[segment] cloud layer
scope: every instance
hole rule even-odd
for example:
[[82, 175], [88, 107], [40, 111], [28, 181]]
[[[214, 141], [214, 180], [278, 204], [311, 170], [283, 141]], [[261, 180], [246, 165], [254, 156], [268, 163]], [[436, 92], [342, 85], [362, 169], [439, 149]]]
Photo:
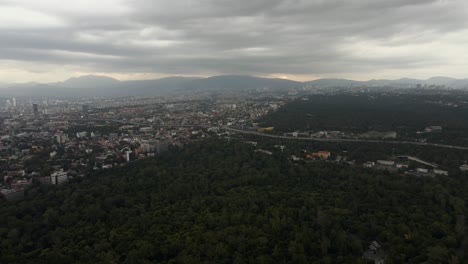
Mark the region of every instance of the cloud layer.
[[287, 77], [301, 80], [322, 77], [342, 77], [358, 79], [411, 77], [422, 78], [438, 75], [468, 78], [468, 2], [464, 0], [260, 0], [239, 1], [217, 0], [82, 0], [78, 1], [58, 0], [2, 0], [0, 6], [0, 81], [18, 82], [31, 81], [55, 81], [82, 74], [105, 74], [124, 79], [145, 78], [172, 75], [186, 75], [249, 74], [263, 76]]

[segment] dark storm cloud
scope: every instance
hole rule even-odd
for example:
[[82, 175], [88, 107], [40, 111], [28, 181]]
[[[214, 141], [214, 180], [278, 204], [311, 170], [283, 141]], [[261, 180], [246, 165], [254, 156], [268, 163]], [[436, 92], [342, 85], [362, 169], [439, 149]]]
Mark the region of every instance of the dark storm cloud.
[[[414, 68], [429, 70], [435, 64], [450, 64], [450, 59], [463, 49], [462, 33], [468, 26], [466, 1], [462, 0], [366, 0], [257, 0], [243, 1], [213, 0], [157, 1], [141, 0], [118, 2], [109, 0], [107, 6], [89, 4], [89, 10], [79, 6], [77, 12], [52, 6], [58, 1], [44, 1], [43, 6], [31, 5], [24, 1], [9, 1], [4, 7], [21, 12], [28, 10], [37, 13], [37, 27], [33, 24], [15, 27], [0, 27], [0, 59], [7, 60], [77, 66], [87, 71], [128, 73], [137, 72], [149, 72], [171, 74], [253, 74], [328, 75], [351, 74], [362, 71], [383, 71], [387, 69], [410, 70]], [[448, 49], [454, 45], [458, 45], [450, 51], [446, 50], [441, 53], [430, 51], [431, 47]]]

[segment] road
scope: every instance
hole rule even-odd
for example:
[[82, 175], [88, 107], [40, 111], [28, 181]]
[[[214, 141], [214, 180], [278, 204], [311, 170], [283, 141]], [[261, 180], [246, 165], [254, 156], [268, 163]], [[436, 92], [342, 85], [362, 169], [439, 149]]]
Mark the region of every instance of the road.
[[395, 141], [377, 140], [355, 139], [341, 139], [319, 138], [310, 138], [296, 137], [292, 137], [277, 135], [268, 134], [252, 131], [248, 131], [227, 127], [223, 127], [223, 129], [234, 132], [238, 133], [255, 135], [258, 136], [274, 138], [292, 140], [320, 141], [325, 142], [353, 142], [376, 143], [397, 144], [406, 145], [429, 146], [434, 147], [451, 149], [464, 150], [468, 150], [468, 147], [451, 145], [444, 144], [430, 143], [426, 143], [406, 141]]
[[422, 160], [416, 157], [410, 156], [398, 156], [401, 157], [406, 157], [408, 159], [422, 164], [433, 167], [433, 168], [437, 168], [440, 166], [437, 164], [433, 163]]
[[[238, 133], [254, 135], [264, 137], [274, 138], [290, 140], [322, 141], [323, 142], [354, 142], [375, 143], [396, 144], [407, 145], [426, 146], [442, 148], [451, 149], [464, 150], [468, 150], [468, 147], [452, 145], [432, 143], [426, 143], [407, 141], [396, 141], [378, 140], [356, 139], [342, 139], [338, 138], [334, 139], [326, 138], [312, 138], [294, 137], [290, 137], [278, 135], [267, 134], [254, 131], [250, 131], [242, 130], [225, 126], [220, 128], [222, 129]], [[124, 124], [129, 124], [143, 126], [146, 124], [137, 123], [129, 121], [124, 120], [108, 119], [85, 119], [64, 119], [70, 121], [85, 121], [104, 122], [108, 121], [113, 122]], [[201, 125], [156, 125], [148, 124], [148, 126], [163, 127], [203, 127], [207, 128], [211, 126]]]

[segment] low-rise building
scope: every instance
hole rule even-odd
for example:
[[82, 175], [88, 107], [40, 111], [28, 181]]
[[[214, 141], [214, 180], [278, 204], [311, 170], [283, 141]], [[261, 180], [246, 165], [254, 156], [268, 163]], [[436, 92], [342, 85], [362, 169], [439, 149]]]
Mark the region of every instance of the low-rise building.
[[459, 167], [461, 171], [465, 172], [468, 171], [468, 164], [463, 164], [465, 165], [462, 165]]
[[34, 179], [36, 179], [42, 184], [51, 184], [51, 177], [49, 176], [45, 177], [38, 177]]
[[418, 168], [415, 170], [419, 173], [428, 173], [428, 169], [422, 168]]
[[14, 189], [2, 189], [1, 188], [0, 193], [4, 199], [11, 202], [18, 201], [24, 198], [24, 189], [22, 188], [18, 188]]
[[387, 166], [392, 166], [396, 163], [394, 161], [382, 160], [377, 160], [377, 164]]
[[318, 151], [317, 153], [313, 153], [321, 159], [329, 159], [331, 155], [331, 152], [327, 151]]
[[439, 175], [448, 176], [448, 171], [438, 169], [434, 169], [433, 172], [434, 174]]
[[434, 132], [441, 132], [442, 130], [442, 126], [430, 126], [425, 128], [425, 132], [429, 133]]
[[274, 127], [267, 127], [263, 128], [258, 128], [257, 131], [260, 132], [264, 132], [273, 131], [274, 129]]

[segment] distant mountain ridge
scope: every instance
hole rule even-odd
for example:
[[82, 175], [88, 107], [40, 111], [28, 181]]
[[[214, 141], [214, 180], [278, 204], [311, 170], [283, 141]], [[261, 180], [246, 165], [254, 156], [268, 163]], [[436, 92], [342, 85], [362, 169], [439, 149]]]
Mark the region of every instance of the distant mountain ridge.
[[418, 84], [425, 85], [442, 85], [453, 88], [468, 88], [468, 79], [458, 79], [440, 76], [422, 80], [406, 78], [394, 80], [375, 80], [361, 81], [342, 79], [327, 79], [327, 78], [304, 82], [274, 78], [266, 78], [243, 75], [223, 75], [204, 78], [194, 77], [184, 77], [176, 76], [150, 80], [128, 80], [122, 81], [106, 76], [87, 75], [79, 77], [74, 77], [62, 82], [48, 83], [35, 83], [9, 84], [1, 83], [0, 95], [17, 96], [128, 96], [153, 96], [188, 93], [217, 92], [225, 93], [230, 92], [255, 91], [287, 91], [293, 88], [300, 88], [305, 86], [317, 88], [338, 87], [359, 87], [390, 86], [406, 88], [414, 87]]
[[63, 82], [56, 83], [56, 85], [60, 87], [71, 88], [86, 88], [105, 87], [114, 85], [118, 85], [120, 82], [119, 80], [109, 77], [105, 76], [87, 75], [83, 76], [77, 77], [73, 77]]

